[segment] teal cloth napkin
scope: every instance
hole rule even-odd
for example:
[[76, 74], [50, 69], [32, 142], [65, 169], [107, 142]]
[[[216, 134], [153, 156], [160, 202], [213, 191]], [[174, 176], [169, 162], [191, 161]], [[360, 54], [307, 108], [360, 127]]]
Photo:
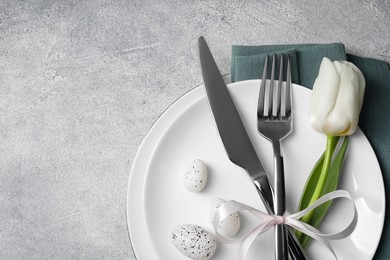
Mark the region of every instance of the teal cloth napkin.
[[[380, 60], [352, 55], [345, 52], [345, 46], [341, 43], [334, 43], [330, 44], [307, 44], [285, 45], [245, 46], [232, 46], [232, 61], [231, 72], [232, 82], [251, 79], [259, 79], [266, 54], [272, 52], [287, 53], [291, 56], [292, 74], [292, 81], [305, 87], [312, 89], [314, 81], [317, 76], [322, 58], [325, 56], [333, 60], [347, 60], [355, 64], [361, 70], [365, 77], [366, 81], [366, 87], [364, 100], [359, 122], [359, 126], [366, 135], [374, 150], [378, 159], [382, 172], [385, 186], [386, 196], [386, 209], [390, 209], [390, 95], [390, 67], [388, 63]], [[374, 259], [381, 260], [390, 259], [390, 226], [388, 223], [390, 219], [390, 215], [386, 213], [384, 227], [380, 244], [375, 255]]]

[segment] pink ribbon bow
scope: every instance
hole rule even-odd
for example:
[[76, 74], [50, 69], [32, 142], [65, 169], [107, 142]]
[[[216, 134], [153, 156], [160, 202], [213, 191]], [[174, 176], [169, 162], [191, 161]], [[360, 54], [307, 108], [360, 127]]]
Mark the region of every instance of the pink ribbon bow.
[[[338, 260], [336, 253], [328, 240], [336, 240], [344, 238], [350, 235], [356, 227], [358, 217], [357, 214], [357, 210], [353, 202], [351, 195], [345, 190], [336, 190], [338, 191], [331, 192], [323, 196], [305, 209], [293, 214], [289, 214], [285, 213], [284, 216], [271, 215], [244, 204], [238, 202], [233, 200], [224, 202], [216, 211], [213, 219], [212, 224], [216, 233], [217, 239], [224, 243], [233, 243], [238, 241], [242, 241], [240, 249], [239, 259], [244, 260], [250, 246], [257, 236], [263, 233], [278, 224], [284, 224], [298, 230], [325, 245]], [[354, 209], [353, 218], [346, 228], [338, 232], [331, 234], [324, 234], [315, 228], [299, 220], [302, 217], [319, 206], [331, 200], [341, 198], [346, 199], [352, 203]], [[233, 239], [225, 238], [217, 232], [218, 223], [233, 213], [247, 210], [260, 220], [258, 225], [238, 239]]]

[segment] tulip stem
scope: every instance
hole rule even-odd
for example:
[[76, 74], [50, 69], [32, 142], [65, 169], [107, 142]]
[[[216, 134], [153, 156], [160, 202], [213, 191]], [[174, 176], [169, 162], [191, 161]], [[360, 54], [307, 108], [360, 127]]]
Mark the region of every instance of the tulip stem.
[[[328, 135], [327, 138], [325, 154], [324, 160], [320, 176], [316, 187], [310, 200], [309, 205], [310, 205], [320, 198], [322, 194], [326, 181], [328, 177], [329, 170], [331, 163], [332, 157], [338, 142], [339, 137], [337, 136], [332, 136]], [[311, 211], [303, 217], [302, 218], [301, 220], [306, 223], [309, 223], [315, 211]]]

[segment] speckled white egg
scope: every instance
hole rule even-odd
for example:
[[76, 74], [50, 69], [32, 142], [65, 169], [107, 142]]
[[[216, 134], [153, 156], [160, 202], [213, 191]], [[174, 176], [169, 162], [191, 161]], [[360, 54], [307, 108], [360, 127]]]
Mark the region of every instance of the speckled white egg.
[[192, 259], [197, 260], [206, 260], [211, 258], [214, 254], [217, 248], [216, 239], [214, 235], [203, 228], [196, 225], [187, 224], [176, 226], [172, 231], [171, 236], [171, 240], [174, 246], [184, 255]]
[[[237, 234], [240, 228], [240, 218], [238, 214], [239, 213], [232, 213], [218, 224], [217, 229], [218, 233], [223, 236], [226, 237], [232, 237]], [[211, 203], [210, 210], [210, 222], [213, 223], [215, 213], [220, 206], [225, 202], [225, 200], [218, 198], [214, 199]]]
[[191, 162], [187, 167], [184, 173], [183, 180], [184, 187], [188, 190], [194, 192], [198, 192], [202, 190], [205, 186], [207, 181], [208, 174], [207, 172], [207, 168], [205, 164], [202, 160], [198, 159], [196, 159]]

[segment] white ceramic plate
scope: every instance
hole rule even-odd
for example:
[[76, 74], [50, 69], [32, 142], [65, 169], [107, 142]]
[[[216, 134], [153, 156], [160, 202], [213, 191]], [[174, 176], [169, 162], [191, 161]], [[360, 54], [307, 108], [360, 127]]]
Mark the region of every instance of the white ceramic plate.
[[[131, 171], [128, 189], [127, 214], [130, 237], [137, 260], [172, 260], [187, 259], [176, 250], [170, 241], [170, 232], [174, 226], [182, 224], [196, 224], [212, 231], [209, 221], [209, 205], [214, 198], [233, 199], [257, 208], [264, 209], [255, 189], [245, 171], [229, 161], [219, 136], [205, 93], [203, 85], [195, 88], [180, 98], [163, 113], [148, 132], [138, 151]], [[340, 188], [349, 191], [354, 199], [359, 214], [358, 224], [351, 236], [345, 239], [331, 242], [339, 258], [345, 260], [356, 259], [365, 260], [372, 259], [380, 239], [384, 222], [385, 206], [384, 186], [380, 168], [373, 150], [363, 133], [359, 128], [350, 139], [349, 148], [340, 183]], [[325, 147], [325, 136], [317, 133], [310, 126], [307, 118], [310, 90], [294, 84], [293, 89], [294, 121], [294, 131], [282, 144], [282, 151], [284, 155], [287, 199], [287, 211], [296, 212], [301, 192], [308, 175]], [[229, 84], [228, 87], [257, 152], [267, 172], [272, 172], [271, 145], [258, 134], [256, 126], [256, 113], [258, 90], [260, 79]], [[209, 179], [205, 189], [199, 193], [189, 192], [183, 187], [181, 177], [188, 163], [194, 159], [202, 159], [208, 167]], [[336, 201], [320, 229], [326, 232], [336, 231], [344, 226], [350, 215], [351, 209]], [[246, 259], [274, 259], [274, 245], [273, 232], [268, 232], [256, 239], [250, 250]], [[219, 260], [236, 259], [239, 243], [227, 245], [218, 243], [218, 250], [212, 259]], [[308, 250], [308, 258], [318, 260], [333, 259], [323, 245], [314, 242]], [[248, 222], [244, 216], [243, 225]]]

